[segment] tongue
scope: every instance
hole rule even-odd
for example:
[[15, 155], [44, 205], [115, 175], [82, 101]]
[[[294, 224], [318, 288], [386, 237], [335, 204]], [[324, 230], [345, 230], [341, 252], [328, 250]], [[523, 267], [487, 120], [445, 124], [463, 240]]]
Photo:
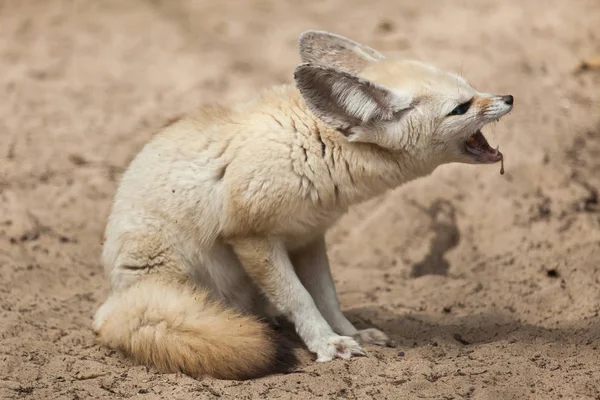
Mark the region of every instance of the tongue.
[[482, 135], [481, 131], [479, 131], [469, 138], [466, 142], [466, 149], [471, 153], [477, 156], [481, 161], [486, 162], [494, 163], [502, 160], [503, 156], [497, 149], [493, 149], [488, 143], [484, 136]]

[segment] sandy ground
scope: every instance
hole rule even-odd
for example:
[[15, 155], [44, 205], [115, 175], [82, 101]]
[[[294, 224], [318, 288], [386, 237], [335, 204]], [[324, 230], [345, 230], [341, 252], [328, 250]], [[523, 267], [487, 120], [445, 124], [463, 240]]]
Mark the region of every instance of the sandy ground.
[[[365, 1], [352, 0], [284, 1], [0, 0], [0, 398], [73, 399], [101, 398], [188, 399], [240, 398], [449, 399], [600, 398], [600, 207], [600, 72], [572, 72], [582, 58], [600, 53], [600, 4], [597, 0]], [[316, 365], [305, 352], [297, 372], [244, 382], [201, 380], [158, 374], [94, 344], [90, 326], [93, 312], [108, 291], [99, 261], [100, 244], [107, 214], [120, 175], [135, 153], [167, 118], [205, 103], [246, 99], [262, 87], [290, 80], [297, 61], [296, 38], [301, 31], [313, 28], [330, 30], [364, 42], [388, 54], [419, 58], [460, 72], [482, 90], [516, 95], [515, 112], [486, 133], [505, 152], [507, 173], [501, 177], [498, 166], [453, 165], [352, 210], [329, 234], [330, 254], [343, 308], [355, 324], [378, 326], [398, 341], [398, 349], [369, 348], [370, 357]]]

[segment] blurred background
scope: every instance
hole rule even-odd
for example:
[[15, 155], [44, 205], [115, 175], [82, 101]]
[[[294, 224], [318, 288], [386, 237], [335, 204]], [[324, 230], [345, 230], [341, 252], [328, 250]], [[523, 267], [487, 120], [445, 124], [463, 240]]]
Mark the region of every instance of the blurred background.
[[[600, 398], [598, 359], [600, 338], [600, 209], [598, 203], [600, 169], [600, 3], [596, 0], [363, 1], [355, 0], [284, 1], [266, 0], [227, 1], [205, 0], [0, 0], [0, 398], [70, 399], [131, 397], [187, 399], [208, 398], [442, 398], [447, 399]], [[104, 225], [120, 175], [134, 155], [168, 119], [214, 101], [226, 103], [245, 100], [271, 85], [292, 82], [292, 72], [299, 60], [296, 47], [298, 35], [306, 29], [324, 29], [366, 44], [387, 55], [419, 59], [462, 74], [480, 91], [515, 95], [515, 110], [484, 133], [492, 145], [499, 145], [506, 159], [506, 175], [499, 175], [499, 166], [447, 165], [427, 177], [352, 209], [328, 235], [332, 267], [343, 309], [355, 324], [377, 326], [399, 343], [398, 349], [369, 348], [370, 357], [316, 365], [306, 352], [298, 372], [249, 382], [199, 381], [136, 367], [118, 355], [94, 344], [90, 318], [108, 290], [99, 260]]]

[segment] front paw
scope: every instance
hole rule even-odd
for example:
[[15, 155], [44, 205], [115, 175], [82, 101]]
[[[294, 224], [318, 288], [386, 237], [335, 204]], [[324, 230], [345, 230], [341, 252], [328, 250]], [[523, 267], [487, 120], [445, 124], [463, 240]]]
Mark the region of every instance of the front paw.
[[354, 356], [366, 356], [366, 352], [352, 337], [334, 335], [319, 342], [314, 346], [309, 349], [317, 354], [317, 362], [325, 362], [330, 361], [334, 358], [348, 359]]
[[385, 334], [379, 330], [374, 328], [370, 328], [368, 329], [360, 330], [357, 334], [353, 335], [354, 339], [362, 345], [371, 344], [386, 347], [396, 347], [396, 344]]

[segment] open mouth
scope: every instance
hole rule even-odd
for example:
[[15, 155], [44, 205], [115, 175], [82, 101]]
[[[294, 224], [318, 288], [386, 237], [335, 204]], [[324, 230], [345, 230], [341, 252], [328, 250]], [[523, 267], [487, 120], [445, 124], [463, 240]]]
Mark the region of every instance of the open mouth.
[[465, 144], [465, 148], [468, 153], [474, 155], [477, 161], [484, 163], [494, 163], [498, 162], [503, 161], [503, 155], [497, 148], [495, 149], [491, 147], [481, 132], [481, 130], [478, 130], [466, 140]]

